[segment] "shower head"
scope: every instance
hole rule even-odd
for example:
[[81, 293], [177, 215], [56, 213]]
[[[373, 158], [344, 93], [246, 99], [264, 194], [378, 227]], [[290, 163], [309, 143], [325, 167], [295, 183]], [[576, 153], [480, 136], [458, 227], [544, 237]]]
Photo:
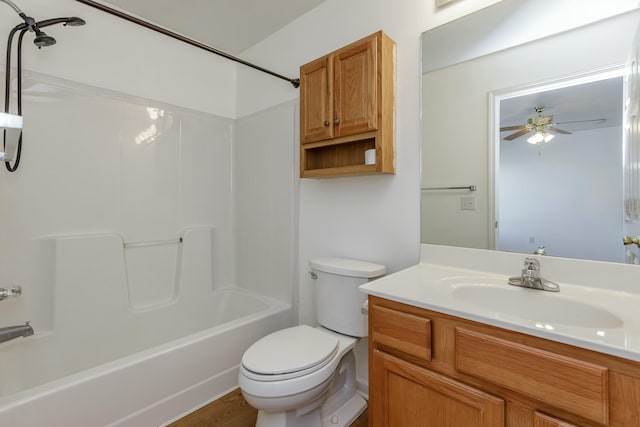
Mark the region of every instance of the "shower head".
[[56, 42], [55, 38], [52, 37], [48, 35], [44, 32], [39, 29], [40, 28], [35, 27], [35, 31], [36, 35], [34, 39], [34, 44], [39, 48], [50, 46], [55, 44]]
[[76, 17], [60, 17], [58, 18], [52, 18], [39, 21], [35, 23], [35, 26], [40, 29], [53, 25], [59, 24], [63, 24], [63, 26], [81, 26], [87, 24], [83, 19]]
[[86, 24], [86, 22], [82, 19], [78, 17], [69, 17], [65, 23], [64, 24], [64, 25], [71, 26], [81, 26]]

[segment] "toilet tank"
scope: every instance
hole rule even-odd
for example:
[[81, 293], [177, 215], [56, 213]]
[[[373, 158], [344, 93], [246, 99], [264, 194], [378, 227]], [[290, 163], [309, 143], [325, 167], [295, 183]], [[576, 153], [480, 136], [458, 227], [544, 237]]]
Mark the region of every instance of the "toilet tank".
[[385, 274], [386, 267], [378, 264], [359, 260], [336, 258], [316, 258], [310, 260], [309, 264], [314, 281], [317, 320], [322, 326], [342, 334], [358, 337], [367, 336], [368, 328], [366, 316], [361, 313], [361, 308], [366, 300], [366, 294], [359, 291], [358, 286]]

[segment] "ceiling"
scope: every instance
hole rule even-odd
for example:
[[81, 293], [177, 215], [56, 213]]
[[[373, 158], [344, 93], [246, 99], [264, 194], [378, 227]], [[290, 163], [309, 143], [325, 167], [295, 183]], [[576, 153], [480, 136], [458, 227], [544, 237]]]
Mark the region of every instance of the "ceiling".
[[[552, 115], [557, 127], [566, 131], [575, 132], [605, 127], [620, 126], [622, 122], [623, 86], [622, 77], [616, 77], [607, 79], [530, 94], [502, 100], [500, 104], [500, 127], [525, 124], [528, 118], [536, 116], [535, 107], [540, 106], [545, 108], [542, 116]], [[597, 120], [606, 118], [605, 122], [562, 123], [576, 121]], [[500, 134], [502, 138], [514, 133], [507, 131]]]
[[223, 51], [236, 55], [269, 36], [307, 12], [324, 2], [324, 0], [182, 0], [178, 1], [174, 0], [103, 0], [101, 3], [118, 9]]

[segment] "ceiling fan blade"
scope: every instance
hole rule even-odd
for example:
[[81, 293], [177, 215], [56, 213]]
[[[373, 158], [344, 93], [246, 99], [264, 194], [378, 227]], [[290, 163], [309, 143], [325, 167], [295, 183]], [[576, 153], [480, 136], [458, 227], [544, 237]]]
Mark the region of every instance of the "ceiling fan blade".
[[513, 134], [509, 135], [502, 139], [509, 141], [515, 139], [524, 135], [530, 132], [528, 128], [527, 130], [526, 128], [522, 130]]
[[572, 134], [572, 133], [558, 128], [552, 127], [548, 127], [548, 131], [549, 130], [556, 133], [563, 134]]
[[591, 122], [595, 122], [604, 123], [608, 120], [605, 118], [600, 118], [596, 119], [583, 120], [573, 121], [559, 122], [553, 123], [558, 125], [565, 124], [582, 123]]
[[501, 127], [500, 130], [501, 132], [506, 131], [520, 130], [528, 127], [525, 125], [514, 125], [516, 126], [511, 126]]

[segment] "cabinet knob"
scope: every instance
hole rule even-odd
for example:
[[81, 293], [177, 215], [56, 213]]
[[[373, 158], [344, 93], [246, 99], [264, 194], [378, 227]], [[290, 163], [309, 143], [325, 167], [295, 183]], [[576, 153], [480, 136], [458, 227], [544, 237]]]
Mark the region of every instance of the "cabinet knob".
[[330, 125], [329, 121], [325, 120], [323, 124], [326, 128], [327, 127]]
[[334, 118], [334, 124], [337, 125], [340, 123], [340, 120], [336, 118], [335, 120]]

